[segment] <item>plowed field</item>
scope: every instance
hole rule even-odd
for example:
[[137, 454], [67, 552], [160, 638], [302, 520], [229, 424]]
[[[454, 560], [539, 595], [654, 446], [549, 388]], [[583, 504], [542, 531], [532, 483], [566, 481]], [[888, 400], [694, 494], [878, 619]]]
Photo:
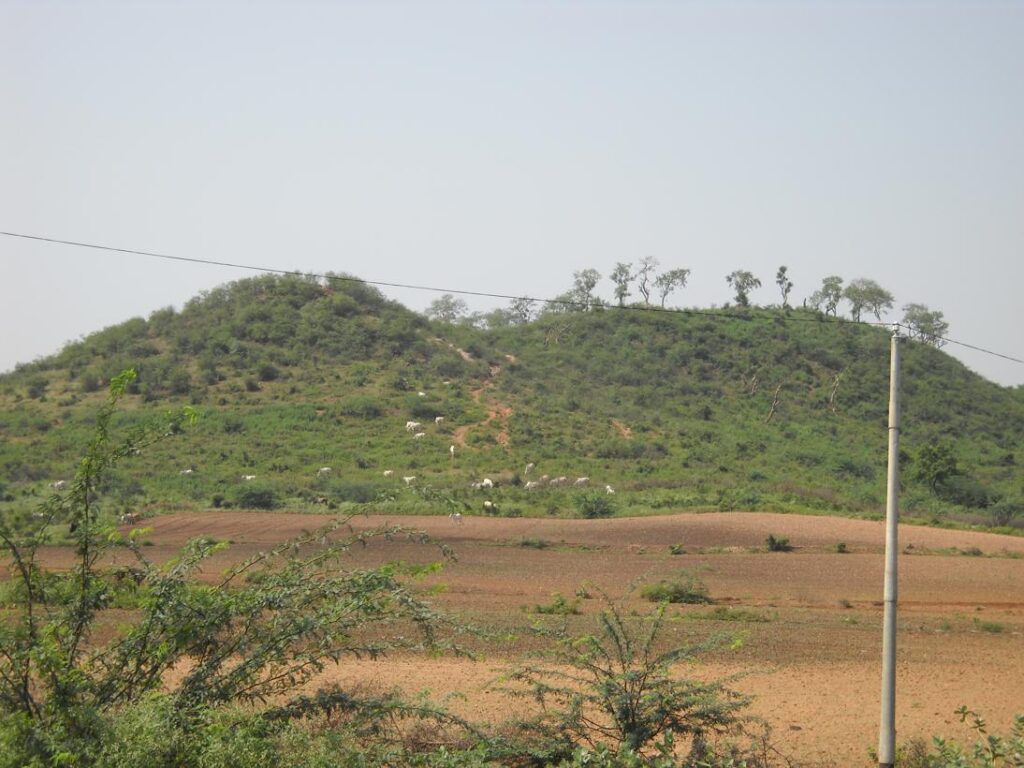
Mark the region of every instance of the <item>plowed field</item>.
[[[452, 546], [458, 557], [423, 586], [437, 589], [433, 602], [452, 613], [485, 627], [501, 629], [508, 638], [485, 644], [486, 661], [401, 657], [375, 662], [350, 662], [330, 671], [331, 678], [442, 695], [456, 691], [466, 698], [453, 701], [452, 708], [480, 720], [501, 721], [513, 706], [494, 684], [495, 676], [533, 645], [525, 628], [539, 618], [532, 608], [558, 592], [571, 600], [580, 586], [626, 601], [626, 610], [647, 611], [651, 605], [639, 598], [634, 585], [688, 571], [703, 580], [716, 604], [755, 613], [764, 621], [693, 619], [708, 612], [708, 606], [673, 606], [669, 632], [673, 639], [698, 638], [714, 632], [744, 633], [744, 643], [737, 651], [716, 651], [697, 667], [679, 672], [699, 676], [741, 673], [733, 687], [757, 697], [752, 710], [772, 724], [778, 748], [794, 757], [838, 766], [869, 765], [866, 750], [876, 743], [879, 711], [883, 524], [879, 522], [755, 513], [727, 513], [602, 520], [465, 518], [461, 525], [443, 517], [355, 518], [351, 525], [360, 529], [390, 522], [421, 529]], [[900, 530], [900, 605], [897, 724], [900, 740], [939, 733], [960, 738], [966, 735], [952, 711], [962, 703], [982, 712], [993, 730], [1006, 730], [1013, 714], [1024, 708], [1024, 538], [904, 526]], [[146, 554], [158, 560], [171, 556], [184, 541], [201, 534], [233, 541], [206, 569], [211, 576], [229, 563], [328, 521], [326, 517], [294, 514], [214, 512], [153, 518]], [[438, 559], [437, 548], [398, 540], [352, 554], [357, 562]], [[583, 599], [581, 615], [569, 619], [583, 631], [602, 605], [598, 599]], [[769, 554], [764, 545], [767, 534], [789, 538], [794, 550]], [[67, 551], [51, 549], [46, 558], [53, 567], [66, 564]], [[669, 545], [681, 545], [683, 554], [670, 554]], [[848, 553], [835, 551], [841, 541]]]

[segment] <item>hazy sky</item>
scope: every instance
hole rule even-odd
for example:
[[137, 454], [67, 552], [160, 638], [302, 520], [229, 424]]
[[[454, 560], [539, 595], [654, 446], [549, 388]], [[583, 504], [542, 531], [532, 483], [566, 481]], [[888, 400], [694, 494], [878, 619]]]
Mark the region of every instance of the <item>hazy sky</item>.
[[[0, 2], [0, 230], [307, 271], [344, 271], [369, 279], [551, 297], [569, 288], [574, 271], [656, 256], [664, 268], [690, 267], [691, 283], [676, 299], [685, 306], [720, 305], [732, 299], [724, 275], [747, 268], [764, 282], [753, 302], [776, 303], [775, 270], [788, 265], [797, 304], [831, 274], [873, 278], [894, 293], [898, 307], [916, 301], [944, 311], [952, 337], [1024, 359], [1019, 306], [1024, 279], [1024, 2], [456, 2], [450, 3]], [[0, 238], [0, 370], [57, 351], [67, 340], [186, 299], [249, 273]], [[972, 368], [1003, 384], [1024, 384], [1024, 366], [947, 346]], [[418, 310], [437, 297], [428, 293], [384, 291]]]

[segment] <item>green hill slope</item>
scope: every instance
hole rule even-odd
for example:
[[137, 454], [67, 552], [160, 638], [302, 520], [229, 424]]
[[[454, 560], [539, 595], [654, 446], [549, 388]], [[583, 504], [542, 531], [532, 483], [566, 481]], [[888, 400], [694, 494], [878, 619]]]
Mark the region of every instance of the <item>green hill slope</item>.
[[[672, 509], [763, 509], [878, 514], [884, 503], [889, 334], [883, 329], [824, 320], [813, 313], [741, 308], [705, 313], [599, 311], [549, 314], [527, 324], [488, 330], [430, 322], [358, 282], [263, 276], [237, 282], [194, 298], [180, 313], [167, 309], [96, 333], [56, 354], [0, 378], [0, 496], [6, 509], [24, 509], [54, 481], [70, 477], [107, 378], [130, 366], [140, 373], [120, 419], [123, 424], [158, 414], [172, 404], [195, 403], [203, 416], [188, 437], [153, 448], [123, 465], [106, 490], [110, 512], [135, 509], [367, 504], [399, 511], [443, 511], [452, 503], [476, 511], [486, 498], [505, 514], [569, 514], [610, 504], [622, 515]], [[923, 519], [989, 520], [991, 503], [1022, 494], [1021, 444], [1024, 439], [1024, 402], [1017, 391], [989, 383], [943, 352], [916, 343], [904, 344], [904, 510]], [[937, 450], [960, 470], [939, 484], [929, 483], [927, 452]], [[494, 489], [471, 488], [486, 476], [498, 484]], [[589, 477], [589, 490], [570, 486], [578, 477]], [[569, 487], [549, 485], [564, 476]]]

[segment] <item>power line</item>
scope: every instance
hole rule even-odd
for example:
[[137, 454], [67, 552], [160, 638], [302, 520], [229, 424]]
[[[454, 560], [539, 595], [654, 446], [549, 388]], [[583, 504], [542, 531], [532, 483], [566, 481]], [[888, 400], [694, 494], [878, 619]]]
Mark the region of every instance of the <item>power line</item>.
[[[186, 263], [225, 267], [271, 274], [306, 276], [328, 281], [347, 282], [380, 287], [386, 287], [483, 298], [529, 301], [552, 306], [578, 306], [579, 302], [567, 299], [555, 299], [451, 288], [366, 279], [343, 275], [322, 274], [193, 257], [189, 257], [20, 233], [0, 231], [0, 235], [34, 241], [140, 256]], [[681, 308], [669, 309], [638, 305], [604, 305], [602, 309], [622, 311], [670, 313], [735, 320], [740, 319], [749, 320], [733, 313]], [[935, 339], [1022, 364], [1024, 360], [953, 339], [935, 336]], [[907, 328], [901, 324], [844, 319], [834, 316], [831, 321], [850, 325], [900, 327]], [[817, 322], [828, 321], [820, 316], [805, 316], [789, 314], [780, 316], [788, 321]]]

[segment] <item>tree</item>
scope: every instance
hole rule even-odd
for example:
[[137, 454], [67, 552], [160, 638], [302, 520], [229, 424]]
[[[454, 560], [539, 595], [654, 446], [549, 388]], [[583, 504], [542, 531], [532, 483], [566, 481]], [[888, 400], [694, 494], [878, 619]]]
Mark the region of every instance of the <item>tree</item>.
[[444, 294], [431, 303], [426, 310], [427, 317], [433, 320], [449, 323], [454, 323], [467, 314], [468, 308], [466, 303], [463, 299], [454, 297], [452, 294]]
[[851, 305], [851, 315], [853, 320], [859, 321], [864, 310], [868, 309], [874, 314], [877, 320], [881, 321], [881, 314], [883, 310], [892, 308], [893, 296], [877, 283], [869, 279], [859, 278], [850, 282], [843, 292], [843, 296]]
[[614, 295], [620, 307], [625, 306], [625, 300], [629, 295], [629, 284], [636, 276], [632, 271], [632, 264], [619, 262], [615, 266], [609, 277], [615, 284]]
[[924, 444], [919, 451], [915, 462], [914, 477], [919, 481], [926, 483], [933, 492], [938, 494], [941, 486], [951, 478], [960, 474], [957, 460], [950, 445], [944, 442]]
[[679, 268], [668, 271], [657, 277], [654, 282], [654, 286], [658, 290], [661, 308], [664, 308], [666, 300], [669, 294], [678, 288], [684, 288], [687, 282], [690, 274], [690, 269]]
[[794, 286], [791, 280], [789, 280], [787, 274], [788, 268], [785, 266], [780, 266], [777, 272], [775, 280], [780, 290], [783, 307], [788, 307], [788, 296]]
[[605, 596], [606, 607], [599, 614], [599, 633], [573, 636], [562, 630], [536, 629], [539, 634], [555, 640], [557, 645], [547, 656], [549, 663], [527, 664], [512, 671], [510, 679], [527, 687], [511, 691], [514, 695], [529, 696], [542, 704], [543, 714], [526, 726], [547, 738], [555, 754], [565, 754], [579, 745], [610, 745], [613, 752], [637, 752], [659, 739], [670, 744], [674, 736], [690, 736], [699, 744], [707, 734], [733, 731], [740, 724], [739, 711], [750, 703], [748, 698], [726, 688], [721, 681], [704, 682], [680, 676], [679, 664], [693, 662], [698, 654], [723, 644], [723, 638], [714, 638], [702, 644], [678, 646], [659, 652], [660, 636], [666, 617], [666, 604], [662, 604], [646, 617], [625, 618], [617, 605]]
[[736, 294], [735, 298], [737, 303], [741, 306], [749, 306], [749, 292], [752, 290], [761, 286], [761, 281], [750, 272], [745, 270], [737, 270], [726, 276], [727, 283], [732, 287]]
[[822, 287], [817, 291], [813, 293], [809, 299], [810, 303], [819, 311], [824, 304], [824, 310], [826, 315], [836, 316], [839, 302], [843, 296], [843, 281], [841, 277], [833, 275], [824, 278], [822, 282]]
[[595, 297], [594, 290], [602, 277], [595, 269], [589, 268], [574, 273], [574, 285], [569, 294], [571, 300], [579, 311], [588, 311], [599, 305], [600, 301]]
[[651, 284], [653, 280], [653, 276], [659, 262], [654, 256], [645, 256], [640, 261], [640, 265], [636, 274], [638, 292], [643, 296], [645, 305], [650, 305], [650, 298]]
[[925, 343], [939, 348], [945, 344], [943, 337], [947, 334], [949, 325], [944, 321], [943, 312], [929, 310], [927, 305], [912, 303], [903, 306], [904, 316], [902, 322], [908, 329], [911, 338], [916, 338]]
[[512, 300], [508, 308], [510, 323], [517, 325], [525, 324], [531, 321], [535, 314], [536, 300], [528, 297], [520, 297]]

